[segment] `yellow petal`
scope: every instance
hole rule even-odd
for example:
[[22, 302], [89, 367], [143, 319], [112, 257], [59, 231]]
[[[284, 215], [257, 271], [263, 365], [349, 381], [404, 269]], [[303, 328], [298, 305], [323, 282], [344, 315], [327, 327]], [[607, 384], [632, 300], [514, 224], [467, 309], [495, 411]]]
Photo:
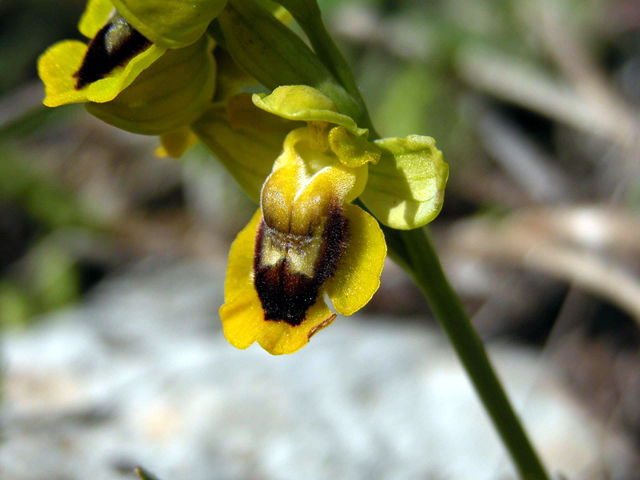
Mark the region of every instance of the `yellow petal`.
[[350, 134], [344, 127], [339, 126], [331, 129], [328, 136], [329, 146], [343, 164], [348, 167], [355, 168], [368, 163], [377, 164], [382, 153], [380, 148], [366, 140], [366, 138], [359, 136]]
[[357, 311], [367, 304], [380, 285], [380, 277], [386, 255], [386, 246], [384, 235], [375, 219], [359, 207], [352, 205], [344, 205], [344, 213], [349, 223], [349, 242], [346, 250], [334, 274], [325, 284], [325, 290], [337, 312], [344, 315], [350, 315]]
[[114, 10], [114, 6], [111, 0], [89, 0], [85, 9], [80, 19], [78, 26], [79, 31], [87, 38], [92, 39], [105, 24]]
[[305, 320], [298, 326], [294, 327], [284, 322], [266, 321], [260, 300], [253, 285], [252, 275], [255, 239], [261, 216], [260, 209], [234, 241], [230, 250], [225, 287], [225, 302], [219, 311], [225, 336], [233, 346], [243, 349], [248, 347], [256, 341], [268, 352], [275, 355], [292, 353], [305, 346], [316, 332], [331, 323], [335, 317], [330, 311], [323, 300], [319, 299], [308, 311]]
[[259, 203], [261, 188], [270, 172], [276, 159], [282, 150], [285, 133], [264, 133], [249, 129], [233, 129], [229, 123], [224, 106], [218, 105], [212, 105], [191, 127], [199, 138], [218, 159], [232, 175], [244, 191], [254, 202]]
[[84, 105], [91, 114], [108, 123], [124, 130], [134, 133], [153, 135], [171, 132], [194, 122], [208, 107], [214, 96], [216, 67], [213, 55], [213, 39], [204, 35], [199, 41], [185, 48], [169, 50], [159, 60], [142, 72], [133, 83], [110, 102], [101, 104], [92, 103]]
[[189, 127], [183, 127], [175, 131], [164, 134], [160, 136], [161, 146], [157, 147], [154, 153], [157, 157], [162, 158], [169, 157], [176, 158], [180, 158], [188, 149], [196, 144], [198, 140], [197, 136], [193, 132]]
[[354, 120], [347, 116], [338, 113], [335, 105], [331, 99], [318, 90], [306, 85], [297, 85], [293, 86], [282, 86], [277, 88], [270, 94], [254, 94], [252, 98], [255, 105], [268, 112], [290, 120], [312, 122], [326, 122], [342, 126], [350, 132], [359, 136], [368, 135], [368, 130], [358, 128]]
[[111, 101], [134, 81], [138, 75], [162, 56], [166, 49], [153, 45], [130, 60], [126, 66], [114, 69], [109, 76], [87, 85], [79, 90], [75, 88], [76, 80], [73, 76], [79, 69], [88, 48], [86, 44], [78, 41], [69, 40], [57, 43], [50, 47], [38, 60], [38, 73], [45, 85], [45, 94], [44, 105], [52, 107], [73, 103], [94, 102], [101, 103]]
[[384, 224], [396, 229], [413, 229], [424, 225], [434, 219], [442, 208], [449, 167], [444, 161], [441, 153], [435, 146], [435, 141], [430, 137], [412, 135], [404, 139], [396, 138], [381, 139], [374, 143], [382, 149], [383, 153], [379, 163], [369, 167], [369, 180], [361, 198], [369, 210]]

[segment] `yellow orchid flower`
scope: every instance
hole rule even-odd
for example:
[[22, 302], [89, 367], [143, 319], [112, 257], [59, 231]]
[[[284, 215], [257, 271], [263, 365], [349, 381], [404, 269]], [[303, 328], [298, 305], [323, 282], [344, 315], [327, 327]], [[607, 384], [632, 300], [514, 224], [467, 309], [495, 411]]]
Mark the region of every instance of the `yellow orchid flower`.
[[[290, 121], [289, 128], [296, 127], [287, 134], [282, 150], [260, 191], [260, 208], [231, 246], [225, 288], [225, 302], [220, 311], [225, 336], [231, 344], [239, 348], [247, 348], [256, 341], [271, 354], [293, 353], [303, 347], [316, 332], [330, 324], [337, 317], [327, 306], [323, 297], [328, 295], [337, 313], [350, 315], [362, 308], [378, 289], [386, 252], [384, 236], [375, 218], [350, 202], [366, 194], [371, 171], [376, 179], [367, 195], [367, 203], [380, 213], [382, 222], [406, 228], [425, 223], [436, 216], [443, 197], [438, 191], [446, 181], [447, 167], [429, 137], [414, 137], [368, 142], [368, 130], [359, 128], [351, 118], [338, 112], [333, 102], [316, 89], [306, 86], [282, 86], [270, 93], [253, 95], [253, 103], [262, 110]], [[236, 125], [258, 128], [259, 116], [236, 114]], [[391, 182], [404, 182], [398, 197], [381, 188], [383, 175]], [[383, 169], [375, 170], [384, 161]]]
[[313, 131], [305, 127], [291, 131], [286, 139], [283, 152], [276, 162], [262, 189], [261, 207], [234, 242], [231, 248], [225, 286], [225, 302], [220, 311], [225, 335], [231, 344], [239, 348], [246, 348], [256, 341], [271, 354], [293, 353], [307, 344], [312, 335], [332, 322], [337, 316], [330, 311], [322, 297], [326, 293], [339, 314], [350, 315], [363, 307], [377, 290], [386, 252], [384, 236], [376, 220], [360, 208], [349, 203], [360, 194], [366, 183], [366, 164], [356, 168], [347, 167], [331, 152], [318, 150]]
[[[130, 2], [107, 0], [90, 0], [79, 24], [79, 31], [91, 40], [88, 45], [78, 41], [62, 41], [52, 46], [38, 59], [39, 74], [45, 85], [45, 105], [53, 107], [71, 103], [84, 103], [89, 112], [106, 122], [133, 133], [150, 134], [172, 133], [191, 123], [206, 110], [215, 92], [216, 65], [213, 56], [214, 43], [200, 27], [190, 29], [190, 14], [200, 12], [211, 2], [180, 2], [188, 10], [176, 9], [175, 14], [164, 18], [163, 23], [180, 31], [200, 32], [197, 37], [181, 43], [162, 40], [162, 36], [151, 34], [139, 21], [135, 14], [144, 5], [151, 10], [155, 4], [159, 12], [166, 10], [168, 2], [153, 0], [142, 2]], [[215, 0], [214, 4], [223, 6], [225, 2]], [[198, 17], [196, 24], [200, 25], [204, 18]], [[157, 30], [167, 32], [157, 24]]]

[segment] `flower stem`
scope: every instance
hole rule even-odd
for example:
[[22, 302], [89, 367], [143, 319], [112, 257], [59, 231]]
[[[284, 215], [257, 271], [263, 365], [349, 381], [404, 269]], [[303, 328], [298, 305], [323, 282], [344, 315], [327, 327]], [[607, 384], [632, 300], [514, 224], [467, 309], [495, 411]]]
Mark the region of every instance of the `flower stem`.
[[399, 231], [384, 227], [385, 235], [391, 251], [391, 255], [396, 257], [402, 266], [407, 269], [423, 292], [455, 350], [512, 458], [522, 478], [528, 480], [546, 480], [550, 478], [535, 451], [511, 405], [492, 366], [481, 341], [469, 319], [458, 297], [445, 276], [430, 238], [424, 229], [417, 229], [409, 231]]

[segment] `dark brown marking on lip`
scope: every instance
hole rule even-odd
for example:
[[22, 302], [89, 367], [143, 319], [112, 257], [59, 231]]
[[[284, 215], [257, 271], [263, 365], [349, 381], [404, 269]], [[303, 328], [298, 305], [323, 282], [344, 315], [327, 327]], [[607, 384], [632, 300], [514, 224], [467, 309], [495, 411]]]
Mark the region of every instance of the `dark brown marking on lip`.
[[348, 244], [348, 221], [340, 207], [331, 207], [322, 235], [321, 250], [316, 261], [313, 277], [289, 271], [289, 261], [285, 258], [275, 266], [265, 267], [261, 265], [263, 241], [266, 227], [263, 220], [260, 224], [256, 238], [254, 258], [254, 284], [264, 311], [266, 321], [283, 321], [293, 326], [299, 326], [305, 318], [308, 310], [315, 302], [318, 296], [320, 286], [333, 275]]
[[85, 86], [103, 78], [117, 67], [126, 65], [132, 58], [141, 53], [151, 46], [152, 42], [146, 38], [136, 30], [132, 29], [130, 34], [126, 36], [112, 52], [108, 52], [106, 44], [106, 36], [113, 24], [109, 23], [101, 29], [90, 43], [88, 50], [78, 71], [73, 74], [73, 77], [77, 79], [75, 87], [77, 91]]

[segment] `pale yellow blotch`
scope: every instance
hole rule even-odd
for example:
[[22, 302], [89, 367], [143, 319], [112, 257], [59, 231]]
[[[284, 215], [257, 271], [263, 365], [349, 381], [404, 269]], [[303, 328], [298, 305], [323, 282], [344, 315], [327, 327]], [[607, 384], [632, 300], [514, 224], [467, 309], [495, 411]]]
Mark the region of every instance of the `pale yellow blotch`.
[[121, 45], [123, 41], [133, 33], [133, 28], [127, 23], [125, 19], [118, 15], [114, 15], [110, 20], [112, 24], [107, 31], [105, 35], [105, 47], [110, 54]]
[[324, 225], [320, 225], [310, 230], [309, 234], [300, 234], [284, 233], [264, 225], [262, 240], [261, 260], [260, 264], [264, 267], [274, 267], [284, 260], [288, 260], [290, 273], [298, 274], [302, 274], [308, 277], [313, 277], [315, 272], [315, 266], [320, 253], [320, 249], [323, 241], [322, 230]]
[[287, 251], [287, 257], [290, 265], [289, 270], [290, 272], [304, 275], [310, 278], [315, 275], [315, 269], [323, 241], [322, 230], [322, 226], [318, 226], [310, 236], [305, 236], [304, 248], [289, 248]]

